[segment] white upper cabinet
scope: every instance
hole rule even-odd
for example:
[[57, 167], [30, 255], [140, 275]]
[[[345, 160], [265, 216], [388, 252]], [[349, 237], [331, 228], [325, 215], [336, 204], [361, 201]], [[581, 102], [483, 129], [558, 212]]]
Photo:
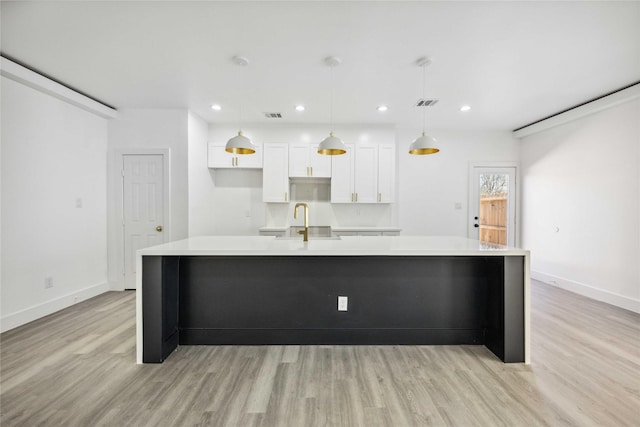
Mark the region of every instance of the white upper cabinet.
[[378, 145], [360, 146], [356, 148], [355, 157], [354, 189], [355, 193], [355, 202], [360, 203], [377, 203], [378, 199], [377, 189], [378, 177]]
[[394, 144], [380, 144], [378, 147], [378, 203], [393, 203], [395, 200], [395, 164], [396, 148]]
[[355, 202], [354, 180], [355, 154], [355, 146], [352, 144], [346, 144], [346, 154], [332, 156], [331, 200], [332, 203], [351, 203]]
[[288, 174], [289, 154], [289, 145], [285, 143], [266, 143], [263, 147], [264, 166], [263, 169], [263, 202], [284, 203], [289, 202], [289, 178]]
[[395, 175], [395, 145], [389, 144], [355, 146], [347, 143], [347, 154], [332, 157], [331, 203], [390, 203], [394, 201]]
[[295, 178], [304, 177], [308, 177], [327, 178], [331, 177], [331, 156], [317, 154], [318, 144], [291, 144], [289, 147], [289, 177]]
[[226, 143], [222, 143], [208, 142], [208, 168], [263, 168], [263, 150], [262, 145], [256, 143], [256, 152], [252, 154], [241, 155], [229, 153], [225, 151]]

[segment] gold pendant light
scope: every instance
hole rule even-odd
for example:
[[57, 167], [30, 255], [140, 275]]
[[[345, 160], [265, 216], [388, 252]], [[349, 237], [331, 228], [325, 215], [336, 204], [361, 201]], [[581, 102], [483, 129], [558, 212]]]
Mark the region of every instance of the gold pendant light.
[[[238, 134], [235, 136], [229, 139], [225, 147], [225, 151], [234, 154], [255, 154], [256, 148], [249, 138], [243, 135], [242, 130], [239, 128]], [[249, 65], [249, 60], [245, 57], [239, 56], [235, 56], [231, 60], [237, 65], [243, 67]], [[241, 129], [242, 116], [242, 99], [240, 100], [239, 117], [239, 127]]]
[[331, 68], [331, 79], [330, 106], [330, 130], [329, 136], [322, 140], [318, 147], [317, 151], [319, 154], [330, 155], [340, 155], [346, 153], [346, 147], [342, 140], [334, 135], [333, 130], [333, 112], [332, 114], [333, 106], [333, 68], [337, 66], [342, 62], [338, 57], [327, 57], [324, 62]]
[[[415, 139], [410, 146], [409, 150], [409, 154], [418, 155], [425, 155], [438, 153], [440, 151], [437, 147], [436, 149], [437, 143], [436, 139], [426, 134], [425, 129], [425, 117], [426, 113], [425, 109], [427, 108], [424, 104], [421, 108], [423, 109], [422, 135]], [[426, 67], [430, 65], [432, 61], [429, 57], [421, 57], [416, 62], [417, 65], [423, 68], [423, 95], [422, 100], [426, 99], [425, 93], [426, 87]]]

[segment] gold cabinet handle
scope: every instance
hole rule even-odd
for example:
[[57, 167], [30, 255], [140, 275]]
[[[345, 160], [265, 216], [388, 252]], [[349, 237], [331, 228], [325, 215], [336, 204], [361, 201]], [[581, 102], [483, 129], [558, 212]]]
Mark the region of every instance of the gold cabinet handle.
[[286, 201], [288, 201], [288, 192], [283, 193], [285, 194], [284, 199]]
[[354, 193], [351, 194], [352, 198], [351, 196], [352, 202], [356, 201], [354, 199]]
[[163, 231], [163, 227], [160, 225], [159, 225], [155, 228], [157, 232], [161, 232]]
[[381, 193], [378, 193], [378, 202], [381, 202]]
[[355, 201], [358, 202], [358, 194], [356, 191], [355, 196]]
[[313, 176], [313, 167], [310, 167], [311, 174], [309, 175]]

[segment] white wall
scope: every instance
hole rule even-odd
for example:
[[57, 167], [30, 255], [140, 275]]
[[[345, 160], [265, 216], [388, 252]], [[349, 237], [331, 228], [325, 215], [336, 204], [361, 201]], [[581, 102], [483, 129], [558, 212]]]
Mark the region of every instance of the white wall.
[[109, 247], [109, 281], [112, 289], [123, 289], [120, 257], [121, 251], [118, 235], [121, 231], [121, 200], [118, 199], [115, 187], [122, 181], [116, 151], [128, 150], [134, 153], [138, 150], [151, 149], [168, 149], [170, 154], [170, 204], [169, 221], [164, 223], [164, 227], [170, 235], [172, 240], [179, 240], [188, 236], [188, 120], [188, 111], [184, 109], [125, 109], [119, 111], [118, 118], [109, 122], [108, 133], [108, 145], [110, 162], [109, 171], [108, 217], [109, 221], [108, 243]]
[[532, 273], [533, 277], [599, 300], [640, 312], [640, 120], [640, 100], [637, 99], [524, 138], [522, 142], [521, 162], [524, 193], [523, 208], [523, 242], [532, 254]]
[[[207, 182], [210, 178], [209, 170], [206, 167], [207, 151], [208, 123], [203, 120], [198, 116], [189, 111], [188, 120], [188, 158], [189, 206], [188, 210], [189, 218], [189, 228], [188, 232], [189, 236], [205, 234], [202, 226], [208, 223], [206, 216], [207, 209], [202, 207], [202, 204], [208, 201], [202, 198], [197, 197], [197, 193], [198, 185], [191, 185], [195, 183]], [[202, 167], [203, 162], [205, 167]]]
[[[207, 168], [206, 153], [206, 142], [199, 138], [189, 145], [189, 164], [190, 176], [189, 189], [190, 217], [189, 232], [190, 236], [203, 235], [257, 235], [261, 226], [286, 226], [301, 223], [293, 220], [293, 208], [295, 201], [288, 204], [262, 203], [262, 170], [219, 169], [211, 170]], [[329, 204], [328, 195], [310, 203], [310, 223], [315, 225], [350, 226], [356, 225], [371, 226], [394, 226], [394, 205], [369, 205], [345, 206]], [[327, 125], [254, 125], [248, 124], [243, 127], [243, 133], [257, 143], [274, 142], [297, 143], [320, 142], [328, 133]], [[346, 143], [387, 143], [395, 141], [395, 129], [389, 125], [344, 125], [335, 127], [336, 134]], [[210, 124], [207, 141], [216, 142], [225, 142], [238, 131], [235, 126]], [[302, 185], [296, 184], [299, 193], [306, 192]]]
[[[46, 315], [107, 290], [106, 185], [107, 120], [70, 104], [2, 76], [1, 81], [2, 197], [2, 269], [1, 306], [3, 331]], [[45, 289], [45, 277], [53, 278], [53, 287]], [[82, 207], [76, 206], [79, 198]]]
[[[433, 155], [409, 155], [408, 151], [410, 143], [422, 132], [418, 129], [398, 129], [397, 135], [398, 157], [398, 189], [399, 223], [403, 234], [412, 235], [449, 235], [466, 237], [469, 219], [468, 194], [470, 163], [483, 162], [519, 162], [519, 141], [508, 131], [466, 131], [434, 130], [428, 133], [439, 141], [440, 152]], [[455, 209], [455, 203], [461, 203], [462, 209]]]

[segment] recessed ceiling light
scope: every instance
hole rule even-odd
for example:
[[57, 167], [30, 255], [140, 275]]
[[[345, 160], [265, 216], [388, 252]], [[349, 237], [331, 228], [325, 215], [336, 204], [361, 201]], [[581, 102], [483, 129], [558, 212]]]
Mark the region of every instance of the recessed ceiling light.
[[304, 105], [296, 105], [295, 110], [300, 112], [305, 110], [305, 109]]
[[377, 111], [382, 112], [384, 112], [388, 110], [388, 107], [385, 105], [381, 105], [377, 107]]
[[468, 105], [462, 105], [464, 106], [460, 107], [460, 111], [465, 112], [470, 110], [472, 108]]
[[213, 104], [212, 106], [211, 104], [211, 109], [215, 111], [219, 111], [221, 110], [221, 106], [218, 104]]

